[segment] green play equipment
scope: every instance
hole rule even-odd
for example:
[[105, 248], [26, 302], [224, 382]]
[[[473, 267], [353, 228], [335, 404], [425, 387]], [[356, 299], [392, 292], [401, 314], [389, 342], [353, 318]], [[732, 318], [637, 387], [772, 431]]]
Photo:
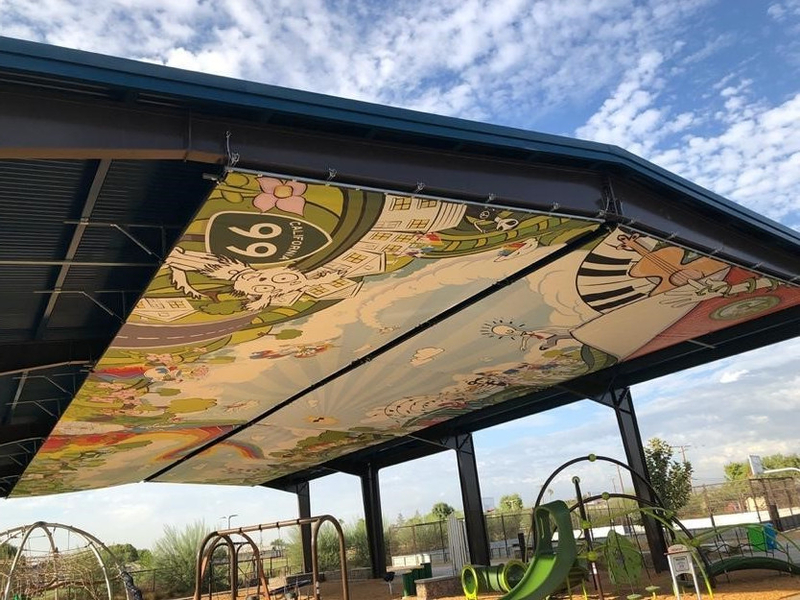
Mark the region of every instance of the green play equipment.
[[715, 576], [734, 571], [750, 569], [764, 569], [781, 571], [795, 575], [800, 575], [800, 565], [788, 562], [777, 558], [762, 556], [735, 556], [722, 559], [711, 564], [708, 570], [710, 576]]
[[753, 549], [765, 552], [775, 550], [777, 546], [777, 533], [774, 527], [770, 522], [765, 524], [753, 524], [746, 527], [748, 541]]
[[[522, 579], [500, 600], [543, 600], [561, 587], [568, 578], [577, 558], [577, 548], [568, 507], [564, 502], [559, 500], [536, 507], [533, 514], [536, 536], [534, 554]], [[555, 522], [555, 530], [558, 534], [558, 544], [553, 546], [553, 529], [550, 521]]]
[[527, 570], [527, 565], [519, 560], [513, 559], [506, 563], [501, 575], [501, 582], [502, 591], [507, 592], [517, 586], [523, 579]]
[[603, 562], [608, 570], [609, 578], [613, 585], [637, 585], [642, 577], [644, 569], [643, 557], [637, 546], [624, 536], [611, 529], [607, 534], [605, 541], [599, 549]]
[[475, 600], [479, 594], [489, 592], [508, 592], [522, 580], [526, 571], [526, 565], [518, 560], [510, 560], [508, 563], [488, 566], [481, 566], [467, 565], [462, 569], [461, 576], [462, 588], [468, 600]]
[[[577, 557], [577, 549], [568, 506], [561, 500], [537, 506], [533, 513], [536, 535], [535, 551], [531, 561], [526, 568], [522, 562], [514, 560], [502, 565], [482, 566], [467, 565], [462, 569], [461, 578], [463, 590], [467, 600], [476, 600], [479, 594], [489, 592], [508, 592], [500, 600], [543, 600], [563, 586], [568, 579]], [[558, 531], [558, 544], [553, 546], [553, 535]]]

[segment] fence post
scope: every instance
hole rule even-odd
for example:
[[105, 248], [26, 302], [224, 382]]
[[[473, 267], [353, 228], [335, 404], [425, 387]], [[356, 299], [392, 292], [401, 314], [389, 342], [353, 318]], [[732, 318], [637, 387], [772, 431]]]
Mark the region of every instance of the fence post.
[[505, 550], [505, 557], [507, 558], [509, 557], [508, 540], [505, 524], [504, 516], [501, 512], [500, 516], [501, 518], [501, 527], [503, 535], [504, 546]]
[[447, 547], [444, 540], [443, 525], [443, 521], [438, 521], [440, 541], [440, 546], [442, 549], [442, 556], [443, 562], [448, 562], [447, 555]]

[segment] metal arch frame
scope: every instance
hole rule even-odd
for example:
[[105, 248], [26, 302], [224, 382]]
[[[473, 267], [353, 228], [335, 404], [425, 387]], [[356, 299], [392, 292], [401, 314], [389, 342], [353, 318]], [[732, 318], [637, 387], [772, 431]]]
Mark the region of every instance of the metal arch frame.
[[[662, 514], [659, 519], [663, 524], [670, 523], [674, 523], [689, 540], [695, 539], [691, 532], [677, 517], [673, 512], [647, 499], [635, 495], [613, 492], [605, 492], [607, 493], [589, 496], [569, 507], [569, 511], [572, 512], [582, 504], [586, 504], [601, 499], [605, 500], [609, 498], [619, 498], [633, 500], [640, 504], [645, 504], [654, 511], [660, 511]], [[707, 573], [710, 569], [711, 563], [705, 553], [697, 551]], [[652, 515], [645, 514], [640, 507], [634, 511], [641, 513], [643, 518], [652, 518]], [[709, 581], [713, 587], [715, 580], [714, 576], [709, 576]], [[665, 527], [670, 530], [670, 534], [674, 539], [674, 533], [669, 526]]]
[[[238, 573], [237, 566], [238, 554], [231, 539], [230, 535], [220, 534], [216, 532], [212, 532], [206, 536], [202, 542], [198, 555], [196, 567], [195, 582], [195, 591], [194, 596], [195, 600], [199, 600], [202, 596], [202, 580], [208, 566], [212, 565], [212, 576], [211, 581], [213, 585], [213, 555], [217, 548], [224, 544], [228, 549], [229, 571], [231, 583], [231, 598], [237, 598], [238, 594]], [[209, 591], [209, 598], [213, 597], [211, 589]], [[252, 542], [247, 536], [243, 536], [249, 541]], [[269, 595], [267, 592], [267, 598], [269, 599]]]
[[628, 465], [619, 460], [601, 455], [591, 455], [577, 457], [566, 462], [559, 466], [545, 481], [542, 485], [534, 505], [534, 509], [540, 505], [547, 487], [557, 475], [570, 466], [584, 461], [593, 462], [599, 460], [612, 463], [616, 465], [624, 468], [646, 485], [662, 509], [663, 503], [649, 481], [640, 474], [636, 472]]
[[[34, 530], [40, 529], [44, 532], [50, 543], [51, 553], [54, 557], [57, 550], [50, 528], [57, 529], [63, 529], [81, 536], [89, 542], [88, 546], [98, 562], [104, 577], [109, 600], [113, 598], [112, 585], [107, 566], [100, 553], [98, 547], [108, 554], [114, 561], [116, 567], [121, 575], [124, 570], [120, 562], [104, 543], [91, 534], [81, 529], [72, 526], [56, 523], [39, 521], [30, 525], [8, 529], [0, 535], [12, 535], [22, 530], [23, 535], [9, 570], [8, 577], [3, 593], [2, 600], [9, 600], [12, 578], [18, 563], [23, 553], [25, 544]], [[128, 599], [133, 600], [127, 587], [125, 587]]]
[[[645, 475], [638, 472], [629, 465], [613, 458], [600, 455], [588, 455], [584, 457], [578, 457], [563, 464], [551, 474], [542, 486], [536, 501], [535, 507], [540, 504], [547, 487], [558, 474], [571, 465], [584, 461], [593, 462], [600, 460], [614, 464], [627, 470], [633, 477], [635, 488], [637, 482], [644, 485], [644, 489], [651, 493], [654, 501], [663, 507], [663, 502]], [[666, 550], [666, 543], [661, 529], [654, 520], [645, 515], [644, 524], [653, 559], [654, 566], [657, 572], [666, 570], [666, 558], [662, 555]], [[643, 452], [640, 438], [637, 444], [637, 449]], [[627, 452], [627, 441], [623, 440]]]
[[[231, 593], [233, 599], [238, 597], [238, 563], [241, 544], [235, 545], [228, 533], [212, 532], [205, 537], [201, 544], [196, 565], [194, 600], [200, 600], [203, 594], [201, 590], [203, 577], [205, 576], [207, 566], [213, 563], [213, 555], [217, 548], [223, 543], [229, 548], [229, 563], [231, 583]], [[250, 536], [240, 530], [227, 530], [233, 531], [245, 539], [245, 543], [250, 546], [253, 552], [258, 578], [265, 591], [268, 600], [270, 597], [267, 579], [264, 573], [259, 549]]]
[[[597, 500], [606, 500], [610, 498], [619, 498], [632, 500], [647, 505], [651, 508], [662, 512], [665, 520], [675, 523], [682, 532], [690, 539], [694, 537], [678, 518], [675, 514], [654, 502], [648, 500], [635, 495], [615, 492], [604, 492], [606, 493], [592, 495], [582, 499], [584, 505]], [[579, 507], [580, 503], [576, 501], [573, 505], [569, 507], [569, 511], [572, 512]], [[639, 511], [642, 509], [635, 509]]]
[[[343, 530], [338, 520], [329, 514], [325, 514], [309, 517], [230, 529], [219, 530], [209, 533], [202, 541], [198, 555], [194, 600], [201, 600], [201, 565], [211, 556], [205, 550], [211, 541], [225, 539], [231, 550], [231, 557], [234, 556], [233, 546], [230, 535], [241, 535], [253, 544], [252, 540], [245, 534], [252, 532], [260, 532], [283, 527], [300, 526], [311, 526], [312, 575], [314, 586], [313, 599], [320, 600], [319, 579], [319, 570], [317, 546], [317, 540], [320, 527], [327, 522], [331, 523], [336, 530], [339, 542], [340, 566], [343, 600], [349, 600], [349, 587], [346, 552]], [[268, 600], [269, 598], [269, 589], [264, 582]], [[218, 543], [214, 543], [211, 552], [217, 547]]]

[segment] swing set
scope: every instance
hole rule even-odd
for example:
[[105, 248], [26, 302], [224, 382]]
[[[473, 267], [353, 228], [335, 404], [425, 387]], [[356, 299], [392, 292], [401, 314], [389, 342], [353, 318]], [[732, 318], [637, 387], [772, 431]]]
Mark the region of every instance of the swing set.
[[[197, 560], [194, 600], [201, 600], [204, 596], [202, 588], [205, 577], [209, 575], [209, 589], [206, 598], [213, 600], [214, 594], [213, 560], [216, 549], [223, 547], [227, 549], [227, 554], [230, 578], [230, 600], [259, 600], [297, 599], [320, 600], [320, 577], [317, 546], [318, 533], [321, 525], [327, 522], [334, 526], [339, 540], [339, 553], [342, 588], [342, 600], [349, 600], [349, 592], [344, 535], [339, 521], [329, 514], [304, 518], [215, 531], [206, 536], [201, 544]], [[274, 578], [270, 567], [270, 578], [265, 574], [260, 544], [255, 543], [250, 534], [259, 533], [259, 540], [263, 541], [263, 531], [277, 530], [280, 538], [280, 529], [289, 527], [311, 528], [311, 573]], [[246, 589], [242, 595], [239, 584], [240, 574], [246, 583]], [[250, 549], [251, 555], [245, 559], [240, 555], [243, 548]]]

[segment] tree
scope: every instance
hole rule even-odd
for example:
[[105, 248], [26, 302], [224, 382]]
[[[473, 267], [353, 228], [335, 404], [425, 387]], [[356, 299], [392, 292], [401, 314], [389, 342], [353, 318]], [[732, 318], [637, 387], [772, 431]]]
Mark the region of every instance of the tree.
[[0, 545], [0, 559], [13, 559], [19, 549], [13, 545], [5, 542]]
[[128, 543], [124, 544], [112, 544], [108, 546], [109, 550], [118, 561], [123, 565], [136, 562], [139, 560], [139, 552], [132, 544]]
[[[800, 455], [796, 454], [785, 455], [783, 454], [773, 454], [762, 458], [762, 465], [766, 470], [790, 467], [795, 468], [800, 468]], [[749, 465], [745, 462], [733, 462], [725, 465], [724, 468], [726, 480], [733, 481], [747, 479], [751, 474]], [[784, 477], [789, 473], [766, 474], [765, 476], [773, 476]]]
[[197, 521], [186, 526], [182, 531], [165, 524], [163, 536], [156, 542], [153, 553], [153, 560], [155, 568], [159, 571], [159, 578], [167, 588], [167, 592], [173, 594], [187, 594], [195, 589], [196, 562], [202, 541], [210, 531], [203, 521]]
[[138, 554], [138, 558], [137, 563], [142, 568], [148, 569], [153, 567], [153, 556], [151, 550], [147, 549], [137, 549]]
[[724, 465], [725, 480], [730, 481], [737, 481], [747, 479], [750, 474], [749, 466], [744, 462], [732, 462]]
[[522, 499], [518, 493], [513, 493], [501, 497], [499, 501], [499, 510], [502, 512], [519, 512], [523, 510], [524, 506]]
[[439, 521], [446, 520], [448, 516], [456, 510], [452, 506], [444, 502], [438, 502], [432, 506], [431, 514]]
[[644, 450], [647, 468], [651, 484], [667, 509], [676, 511], [688, 503], [692, 490], [691, 484], [692, 466], [689, 461], [678, 462], [672, 458], [673, 454], [672, 447], [666, 442], [658, 438], [651, 438]]

